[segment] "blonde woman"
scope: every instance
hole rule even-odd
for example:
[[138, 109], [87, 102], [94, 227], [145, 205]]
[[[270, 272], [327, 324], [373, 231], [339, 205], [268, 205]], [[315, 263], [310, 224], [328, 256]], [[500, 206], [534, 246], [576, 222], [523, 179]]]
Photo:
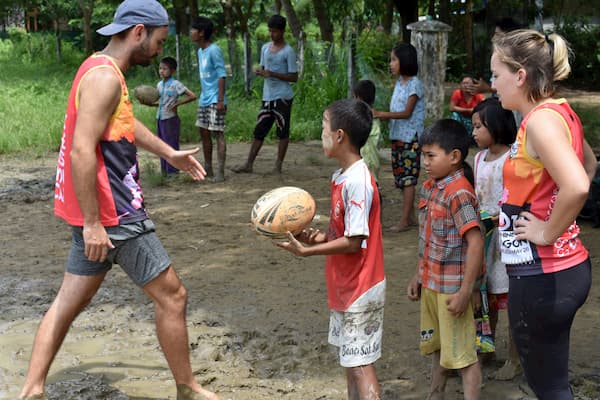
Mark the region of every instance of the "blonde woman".
[[548, 36], [532, 30], [518, 30], [494, 37], [491, 67], [494, 79], [493, 85], [504, 108], [518, 111], [524, 116], [503, 171], [504, 186], [499, 225], [501, 254], [509, 276], [509, 318], [513, 336], [528, 383], [540, 399], [573, 399], [568, 377], [569, 337], [574, 315], [587, 298], [591, 282], [591, 266], [588, 253], [579, 237], [580, 230], [575, 220], [587, 197], [590, 182], [584, 165], [584, 158], [589, 158], [589, 148], [584, 140], [581, 122], [564, 98], [554, 98], [555, 82], [566, 78], [570, 72], [568, 43], [556, 33]]

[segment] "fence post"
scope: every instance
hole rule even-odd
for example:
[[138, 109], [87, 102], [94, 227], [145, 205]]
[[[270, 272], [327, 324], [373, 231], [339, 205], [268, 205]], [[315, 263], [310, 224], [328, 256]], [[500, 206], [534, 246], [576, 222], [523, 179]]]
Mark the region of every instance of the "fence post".
[[423, 84], [425, 92], [426, 115], [426, 119], [431, 120], [436, 120], [442, 117], [444, 105], [444, 87], [447, 55], [448, 39], [448, 33], [452, 30], [451, 26], [439, 21], [429, 19], [409, 24], [407, 28], [412, 31], [411, 36], [411, 44], [416, 48], [419, 68], [418, 77]]

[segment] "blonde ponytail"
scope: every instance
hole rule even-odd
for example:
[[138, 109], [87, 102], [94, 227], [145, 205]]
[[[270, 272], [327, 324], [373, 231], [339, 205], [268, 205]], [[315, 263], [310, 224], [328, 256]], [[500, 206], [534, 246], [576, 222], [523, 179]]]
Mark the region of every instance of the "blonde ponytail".
[[563, 37], [554, 33], [549, 35], [548, 36], [548, 45], [551, 46], [553, 58], [554, 81], [558, 81], [566, 79], [569, 75], [571, 71], [571, 67], [569, 61], [570, 50], [568, 44]]

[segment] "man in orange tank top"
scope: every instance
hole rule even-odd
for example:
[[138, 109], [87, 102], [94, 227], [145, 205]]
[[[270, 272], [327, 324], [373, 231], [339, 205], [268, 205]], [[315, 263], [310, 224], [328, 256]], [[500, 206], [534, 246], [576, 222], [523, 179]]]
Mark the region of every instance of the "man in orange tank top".
[[186, 290], [174, 270], [169, 257], [158, 239], [144, 206], [137, 160], [137, 145], [161, 157], [196, 180], [204, 179], [205, 171], [193, 155], [200, 149], [176, 151], [161, 140], [133, 116], [132, 108], [123, 74], [134, 65], [148, 65], [160, 53], [167, 36], [169, 19], [166, 11], [156, 0], [125, 0], [117, 9], [112, 23], [98, 30], [99, 34], [112, 37], [104, 50], [91, 56], [81, 65], [73, 83], [68, 104], [58, 161], [55, 195], [55, 213], [70, 225], [73, 238], [61, 287], [55, 299], [39, 325], [24, 386], [20, 395], [20, 399], [45, 399], [44, 386], [51, 364], [75, 318], [91, 301], [113, 264], [118, 264], [154, 303], [157, 336], [176, 383], [178, 400], [218, 400], [218, 395], [201, 387], [194, 378], [190, 364], [186, 320]]

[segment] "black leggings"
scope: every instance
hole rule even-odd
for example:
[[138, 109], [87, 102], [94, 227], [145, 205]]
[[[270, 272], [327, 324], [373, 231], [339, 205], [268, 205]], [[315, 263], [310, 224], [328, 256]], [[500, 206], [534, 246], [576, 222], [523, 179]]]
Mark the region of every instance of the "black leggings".
[[508, 313], [512, 333], [528, 383], [540, 400], [569, 400], [573, 399], [568, 377], [569, 343], [570, 331], [575, 314], [587, 298], [591, 284], [591, 265], [589, 259], [575, 267], [559, 272], [532, 276], [510, 277]]

